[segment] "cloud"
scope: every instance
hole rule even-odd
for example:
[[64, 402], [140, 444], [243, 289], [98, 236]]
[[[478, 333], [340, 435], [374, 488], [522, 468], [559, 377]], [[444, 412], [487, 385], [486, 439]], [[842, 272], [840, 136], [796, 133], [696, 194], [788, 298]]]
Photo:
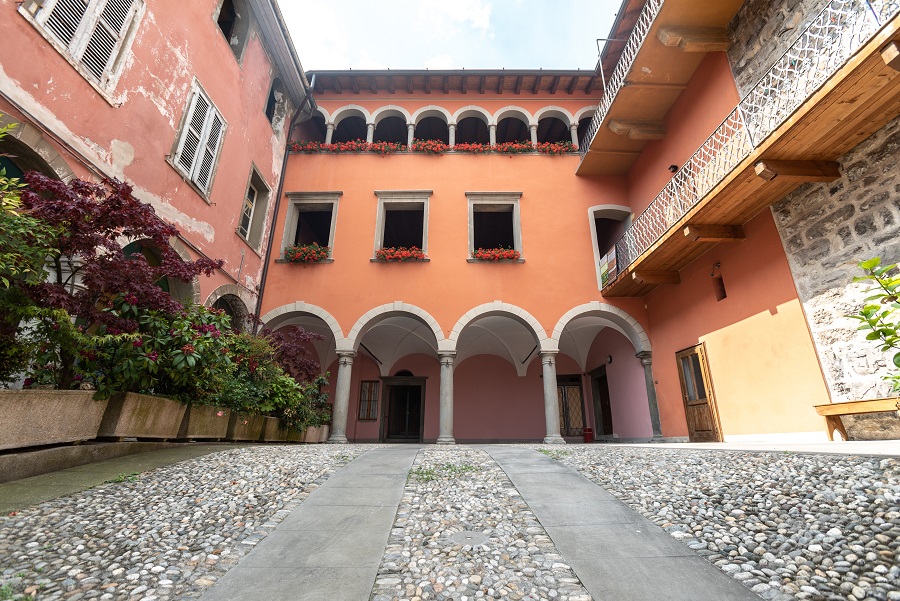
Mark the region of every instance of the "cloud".
[[461, 68], [456, 63], [456, 59], [451, 55], [446, 53], [430, 57], [424, 61], [424, 65], [426, 69], [439, 70], [443, 70], [456, 69]]
[[416, 31], [429, 33], [429, 36], [444, 40], [461, 38], [465, 39], [474, 34], [483, 38], [489, 38], [493, 37], [492, 12], [492, 3], [484, 0], [457, 0], [451, 3], [444, 0], [423, 0], [418, 5]]

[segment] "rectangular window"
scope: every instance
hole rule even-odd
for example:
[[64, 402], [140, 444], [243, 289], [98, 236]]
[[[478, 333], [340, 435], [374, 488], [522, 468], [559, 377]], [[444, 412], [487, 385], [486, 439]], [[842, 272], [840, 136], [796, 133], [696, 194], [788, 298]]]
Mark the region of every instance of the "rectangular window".
[[143, 0], [26, 0], [20, 9], [76, 68], [89, 80], [99, 85], [101, 89], [108, 90], [114, 87], [124, 53], [130, 43], [137, 18], [143, 7]]
[[214, 105], [196, 82], [193, 90], [177, 144], [173, 162], [175, 167], [199, 188], [202, 193], [208, 194], [211, 188], [214, 173], [225, 133], [226, 123]]
[[305, 246], [316, 244], [320, 246], [333, 247], [338, 200], [343, 192], [317, 192], [311, 193], [293, 192], [287, 194], [290, 205], [288, 210], [285, 231], [282, 241], [282, 249], [292, 245]]
[[469, 202], [469, 252], [470, 258], [477, 250], [508, 249], [521, 253], [522, 249], [519, 203], [521, 192], [470, 192], [466, 194]]
[[268, 205], [269, 191], [264, 181], [257, 171], [253, 168], [245, 193], [238, 225], [236, 231], [253, 249], [258, 251], [260, 247]]
[[372, 421], [377, 420], [377, 410], [379, 386], [380, 381], [362, 381], [360, 384], [360, 395], [358, 415], [358, 420], [363, 421]]
[[217, 25], [238, 61], [242, 59], [242, 54], [250, 34], [250, 16], [248, 3], [244, 0], [222, 0], [215, 18]]
[[247, 238], [249, 234], [257, 195], [257, 191], [252, 182], [248, 187], [247, 192], [245, 196], [238, 232], [242, 237]]
[[376, 227], [375, 251], [382, 248], [415, 247], [427, 253], [428, 200], [432, 194], [432, 190], [410, 190], [408, 191], [375, 191], [379, 203]]

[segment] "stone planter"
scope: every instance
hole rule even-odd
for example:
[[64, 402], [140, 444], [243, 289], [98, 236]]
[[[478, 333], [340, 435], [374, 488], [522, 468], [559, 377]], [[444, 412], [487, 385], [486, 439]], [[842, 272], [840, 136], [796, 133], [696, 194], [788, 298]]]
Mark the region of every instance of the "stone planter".
[[305, 436], [305, 443], [324, 443], [327, 441], [330, 429], [328, 425], [315, 427], [311, 426], [307, 428]]
[[127, 437], [157, 439], [177, 439], [188, 406], [180, 402], [163, 397], [147, 395], [129, 392], [124, 394], [113, 395], [110, 399], [98, 433], [98, 437], [109, 438], [123, 438]]
[[258, 441], [262, 433], [264, 422], [263, 416], [232, 412], [229, 421], [226, 437], [227, 440], [234, 441]]
[[305, 437], [306, 431], [300, 431], [295, 429], [291, 429], [288, 431], [287, 442], [302, 443], [305, 441]]
[[224, 439], [227, 434], [231, 410], [226, 408], [197, 405], [189, 405], [178, 433], [178, 439]]
[[282, 426], [281, 419], [274, 417], [263, 417], [263, 428], [260, 440], [266, 442], [283, 442], [287, 440], [288, 433], [288, 429]]
[[108, 401], [93, 401], [94, 390], [2, 390], [0, 394], [0, 414], [4, 415], [0, 423], [0, 450], [90, 440], [96, 438]]

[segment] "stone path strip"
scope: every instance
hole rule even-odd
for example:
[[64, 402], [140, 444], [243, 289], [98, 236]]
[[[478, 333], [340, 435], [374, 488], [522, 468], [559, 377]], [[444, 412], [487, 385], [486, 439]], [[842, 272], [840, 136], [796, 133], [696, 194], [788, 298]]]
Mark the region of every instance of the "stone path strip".
[[400, 500], [408, 471], [419, 449], [411, 445], [369, 450], [325, 482], [246, 558], [203, 596], [204, 601], [255, 599], [306, 601], [342, 600], [351, 601], [366, 599], [371, 589]]
[[195, 599], [270, 532], [322, 482], [369, 446], [253, 446], [208, 455], [137, 474], [124, 474], [101, 486], [0, 516], [0, 592], [6, 598], [25, 595], [43, 600], [116, 599]]
[[[469, 447], [432, 447], [420, 451], [411, 471], [370, 599], [374, 601], [422, 601], [440, 599], [467, 601], [479, 599], [590, 601], [590, 596], [507, 476], [486, 451]], [[513, 453], [537, 454], [521, 449], [511, 449]]]
[[765, 452], [703, 451], [668, 448], [633, 448], [611, 445], [542, 448], [581, 473], [666, 530], [671, 535], [765, 599], [829, 601], [900, 600], [900, 459], [886, 458]]

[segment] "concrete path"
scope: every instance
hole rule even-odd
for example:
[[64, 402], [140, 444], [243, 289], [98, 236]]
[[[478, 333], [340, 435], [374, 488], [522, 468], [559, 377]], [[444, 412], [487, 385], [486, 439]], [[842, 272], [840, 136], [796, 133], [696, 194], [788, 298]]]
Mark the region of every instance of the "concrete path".
[[722, 572], [648, 520], [623, 504], [603, 489], [568, 467], [538, 452], [521, 448], [494, 446], [483, 446], [485, 450], [499, 463], [556, 545], [561, 554], [595, 600], [609, 599], [691, 601], [702, 598], [720, 601], [759, 600], [758, 596]]
[[331, 477], [317, 489], [267, 537], [201, 597], [205, 601], [230, 601], [236, 599], [261, 599], [303, 601], [321, 601], [330, 599], [344, 601], [365, 601], [369, 598], [403, 492], [409, 470], [420, 446], [405, 445], [368, 451]]

